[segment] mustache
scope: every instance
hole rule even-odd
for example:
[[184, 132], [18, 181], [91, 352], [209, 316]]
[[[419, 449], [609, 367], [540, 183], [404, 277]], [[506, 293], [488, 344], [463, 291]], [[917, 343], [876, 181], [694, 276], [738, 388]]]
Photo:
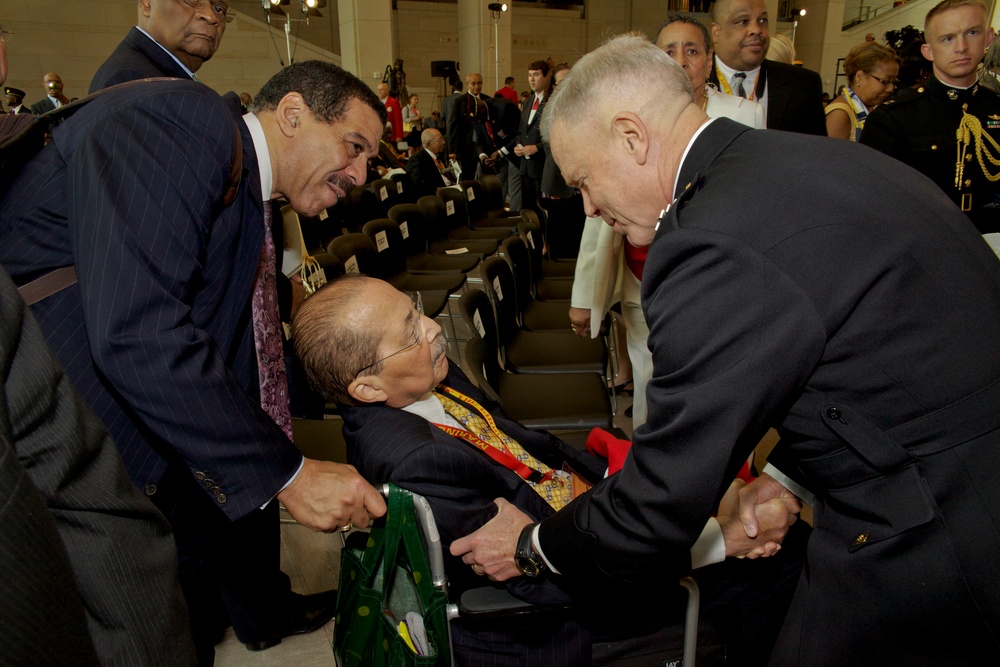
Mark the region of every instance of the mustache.
[[447, 341], [442, 334], [434, 340], [434, 346], [432, 364], [437, 363], [440, 358], [447, 352]]
[[339, 188], [346, 196], [355, 186], [353, 180], [349, 177], [338, 174], [332, 174], [327, 180], [327, 182]]

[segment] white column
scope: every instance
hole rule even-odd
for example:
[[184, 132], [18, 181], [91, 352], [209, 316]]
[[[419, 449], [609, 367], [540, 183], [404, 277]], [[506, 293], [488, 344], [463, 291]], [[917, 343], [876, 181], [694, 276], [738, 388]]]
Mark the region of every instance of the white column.
[[381, 80], [387, 66], [394, 64], [395, 56], [393, 46], [393, 14], [390, 0], [339, 0], [338, 7], [342, 62], [343, 69], [353, 73], [367, 83], [374, 89]]

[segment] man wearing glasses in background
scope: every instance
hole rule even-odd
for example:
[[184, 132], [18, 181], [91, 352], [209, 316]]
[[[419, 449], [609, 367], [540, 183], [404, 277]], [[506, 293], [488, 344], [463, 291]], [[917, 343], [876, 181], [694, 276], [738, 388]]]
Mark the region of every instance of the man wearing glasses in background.
[[199, 80], [196, 73], [217, 51], [228, 23], [235, 19], [235, 14], [229, 11], [227, 0], [138, 0], [138, 13], [137, 26], [131, 29], [124, 39], [99, 69], [91, 82], [90, 93], [118, 83], [144, 78], [169, 76]]

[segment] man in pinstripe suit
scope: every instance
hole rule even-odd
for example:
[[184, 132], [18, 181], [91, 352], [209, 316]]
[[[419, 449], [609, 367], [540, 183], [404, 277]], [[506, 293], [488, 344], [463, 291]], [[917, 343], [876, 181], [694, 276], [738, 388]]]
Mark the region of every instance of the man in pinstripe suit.
[[[249, 572], [278, 571], [278, 547], [263, 554], [244, 545], [257, 543], [258, 531], [277, 531], [276, 496], [298, 521], [322, 531], [352, 523], [362, 526], [384, 512], [384, 501], [352, 468], [302, 458], [282, 428], [262, 409], [250, 302], [265, 237], [265, 201], [281, 196], [307, 216], [334, 204], [348, 187], [363, 182], [367, 158], [375, 153], [385, 115], [381, 105], [366, 85], [337, 67], [313, 61], [288, 67], [266, 84], [257, 98], [257, 114], [240, 117], [238, 97], [222, 98], [204, 86], [186, 80], [143, 84], [94, 100], [59, 128], [51, 142], [21, 171], [1, 207], [2, 262], [20, 286], [62, 267], [75, 267], [77, 280], [32, 306], [47, 339], [78, 390], [112, 432], [131, 478], [170, 519], [178, 544], [182, 578], [202, 663], [209, 663], [221, 630], [231, 620], [241, 639], [264, 649], [292, 633], [314, 630], [330, 604], [316, 610], [300, 599], [283, 600], [282, 581], [261, 582], [248, 604], [261, 607], [249, 627], [224, 616], [223, 601], [247, 594], [239, 588]], [[262, 618], [271, 619], [265, 627], [252, 625]], [[237, 185], [231, 172], [243, 173]]]
[[0, 594], [0, 665], [120, 665], [193, 664], [194, 654], [183, 597], [178, 583], [174, 544], [163, 516], [131, 484], [106, 430], [76, 395], [6, 272], [0, 267], [0, 473]]

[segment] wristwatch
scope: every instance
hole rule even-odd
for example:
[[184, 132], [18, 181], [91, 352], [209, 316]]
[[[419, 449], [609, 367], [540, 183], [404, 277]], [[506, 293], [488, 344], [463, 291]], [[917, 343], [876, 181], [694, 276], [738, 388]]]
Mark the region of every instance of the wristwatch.
[[532, 577], [538, 577], [546, 568], [545, 563], [541, 556], [535, 549], [532, 541], [532, 537], [534, 529], [537, 524], [533, 524], [525, 526], [519, 536], [514, 558], [516, 566], [525, 576]]

